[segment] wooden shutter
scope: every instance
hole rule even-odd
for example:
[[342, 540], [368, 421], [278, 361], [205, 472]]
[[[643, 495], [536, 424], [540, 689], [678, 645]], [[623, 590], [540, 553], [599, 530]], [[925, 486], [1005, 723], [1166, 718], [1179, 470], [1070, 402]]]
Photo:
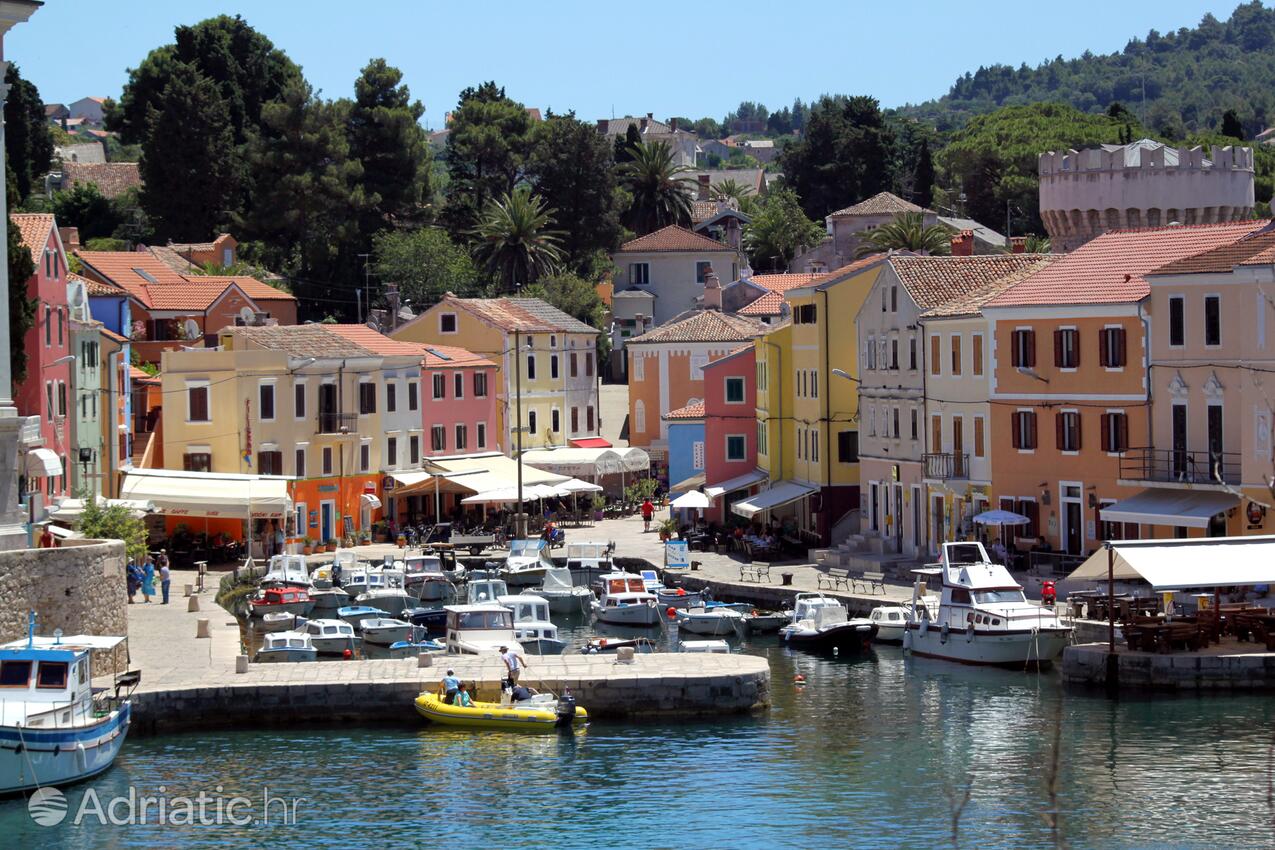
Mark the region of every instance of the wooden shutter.
[[1108, 452], [1117, 450], [1113, 446], [1112, 418], [1114, 414], [1105, 413], [1100, 416], [1101, 430], [1101, 446], [1103, 450]]
[[1071, 336], [1071, 354], [1072, 360], [1070, 364], [1071, 369], [1080, 367], [1081, 355], [1079, 329], [1067, 331]]
[[1127, 450], [1129, 445], [1128, 440], [1128, 421], [1127, 414], [1122, 413], [1116, 415], [1117, 435], [1117, 445], [1115, 450], [1122, 452]]
[[1111, 361], [1111, 343], [1114, 329], [1105, 328], [1100, 331], [1099, 337], [1100, 347], [1099, 345], [1100, 366], [1105, 367], [1109, 367], [1113, 365]]
[[941, 368], [940, 360], [941, 356], [941, 337], [936, 334], [931, 336], [931, 374], [937, 375], [940, 374]]
[[1063, 330], [1056, 330], [1053, 332], [1054, 352], [1054, 366], [1060, 368], [1064, 366], [1063, 357]]
[[973, 374], [981, 376], [983, 373], [983, 337], [975, 334], [972, 338], [972, 363]]
[[1056, 446], [1060, 451], [1064, 449], [1065, 443], [1065, 425], [1063, 413], [1055, 413], [1056, 437]]
[[932, 418], [932, 433], [931, 435], [932, 441], [930, 449], [932, 453], [937, 453], [942, 451], [942, 421], [941, 416], [935, 415]]
[[1028, 444], [1025, 448], [1036, 449], [1038, 438], [1037, 427], [1037, 418], [1035, 412], [1026, 412], [1022, 414], [1027, 417], [1028, 431]]
[[1014, 412], [1011, 416], [1011, 427], [1012, 447], [1016, 449], [1024, 448], [1021, 437], [1022, 431], [1022, 412]]
[[1074, 450], [1079, 452], [1082, 448], [1082, 419], [1080, 413], [1077, 412], [1069, 415], [1074, 423]]
[[973, 421], [974, 423], [974, 456], [979, 458], [984, 457], [984, 421], [983, 417], [975, 417]]
[[1113, 362], [1109, 365], [1116, 367], [1123, 367], [1127, 362], [1126, 357], [1127, 353], [1126, 344], [1126, 332], [1123, 327], [1114, 329], [1113, 349], [1111, 358]]
[[1025, 349], [1026, 361], [1023, 365], [1030, 368], [1036, 366], [1036, 349], [1035, 334], [1034, 330], [1028, 330], [1024, 332], [1025, 334]]
[[962, 370], [961, 357], [961, 335], [953, 335], [952, 340], [952, 363], [951, 374], [954, 376], [959, 376]]

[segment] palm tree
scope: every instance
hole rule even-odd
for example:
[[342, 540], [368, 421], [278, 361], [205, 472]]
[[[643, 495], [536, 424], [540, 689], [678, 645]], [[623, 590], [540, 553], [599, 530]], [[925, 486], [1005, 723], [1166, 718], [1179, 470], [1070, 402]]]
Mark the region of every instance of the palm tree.
[[1025, 253], [1050, 253], [1052, 249], [1050, 237], [1033, 234], [1029, 234], [1026, 239], [1025, 248]]
[[643, 235], [670, 224], [689, 224], [691, 217], [691, 177], [685, 176], [691, 169], [674, 163], [673, 153], [666, 142], [641, 143], [632, 147], [633, 159], [620, 167], [621, 180], [633, 198], [627, 217], [627, 225], [639, 234]]
[[512, 290], [517, 284], [530, 283], [541, 277], [555, 273], [566, 256], [560, 246], [561, 231], [550, 230], [555, 210], [547, 208], [544, 200], [524, 185], [498, 199], [488, 200], [478, 224], [472, 233], [476, 240], [474, 254], [505, 290]]
[[951, 244], [948, 230], [940, 225], [925, 226], [922, 212], [898, 213], [893, 220], [863, 233], [861, 242], [856, 251], [856, 258], [891, 250], [904, 250], [933, 255], [950, 254]]
[[713, 200], [733, 202], [734, 208], [750, 215], [754, 214], [758, 207], [758, 199], [755, 195], [752, 187], [741, 183], [733, 178], [728, 178], [711, 187], [710, 193]]

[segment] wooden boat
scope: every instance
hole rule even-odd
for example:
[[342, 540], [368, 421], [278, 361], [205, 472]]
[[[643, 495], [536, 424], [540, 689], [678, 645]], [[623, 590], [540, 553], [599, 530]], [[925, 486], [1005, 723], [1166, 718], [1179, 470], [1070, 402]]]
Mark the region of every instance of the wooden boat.
[[316, 660], [317, 652], [308, 633], [299, 631], [285, 631], [265, 635], [261, 646], [254, 659], [256, 663], [303, 662], [312, 662]]
[[614, 652], [623, 647], [632, 647], [637, 652], [647, 653], [655, 651], [655, 643], [651, 639], [643, 637], [631, 638], [614, 638], [600, 637], [591, 639], [581, 649], [581, 653], [593, 654]]
[[426, 692], [419, 695], [415, 701], [415, 708], [420, 715], [431, 722], [443, 725], [477, 728], [528, 731], [548, 731], [558, 728], [571, 728], [573, 724], [587, 722], [588, 715], [585, 709], [576, 705], [574, 698], [564, 695], [560, 700], [546, 694], [530, 700], [506, 705], [500, 703], [476, 702], [470, 707], [447, 705], [438, 694]]

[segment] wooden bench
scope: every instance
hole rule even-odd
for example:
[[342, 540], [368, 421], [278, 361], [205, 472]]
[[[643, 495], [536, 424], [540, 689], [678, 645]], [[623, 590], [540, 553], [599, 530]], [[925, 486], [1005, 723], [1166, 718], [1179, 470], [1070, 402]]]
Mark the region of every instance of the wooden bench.
[[817, 577], [817, 587], [831, 589], [841, 588], [849, 591], [853, 575], [849, 569], [836, 567], [830, 567], [824, 572], [820, 572]]
[[856, 588], [861, 585], [867, 588], [870, 593], [874, 594], [878, 588], [884, 596], [886, 592], [884, 584], [885, 577], [883, 572], [875, 572], [861, 571], [863, 572], [851, 573], [851, 579], [852, 585]]
[[760, 582], [764, 578], [768, 583], [771, 579], [770, 574], [771, 565], [769, 563], [753, 561], [747, 564], [740, 564], [740, 582], [751, 581]]

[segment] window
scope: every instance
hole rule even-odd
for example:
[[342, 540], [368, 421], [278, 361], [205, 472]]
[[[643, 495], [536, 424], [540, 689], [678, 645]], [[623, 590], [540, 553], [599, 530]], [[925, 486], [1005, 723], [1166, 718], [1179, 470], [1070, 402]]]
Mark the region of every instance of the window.
[[298, 478], [304, 478], [306, 474], [306, 449], [302, 447], [295, 448], [294, 459], [294, 476]]
[[487, 441], [486, 438], [486, 423], [479, 422], [476, 426], [476, 448], [481, 450], [486, 448]]
[[1034, 450], [1037, 445], [1037, 432], [1036, 413], [1032, 411], [1017, 411], [1012, 414], [1012, 444], [1013, 448], [1024, 450]]
[[488, 392], [488, 375], [484, 372], [475, 372], [473, 376], [474, 396], [477, 398], [483, 398], [487, 396]]
[[454, 374], [454, 398], [459, 399], [464, 399], [464, 373], [459, 371]]
[[951, 375], [958, 376], [962, 374], [962, 366], [961, 335], [953, 335], [951, 338]]
[[557, 407], [551, 409], [551, 432], [556, 433], [560, 432], [560, 411]]
[[358, 387], [359, 409], [359, 415], [365, 415], [374, 414], [376, 411], [376, 386], [370, 381], [361, 381]]
[[432, 376], [432, 398], [436, 400], [445, 399], [446, 387], [445, 376], [441, 373], [434, 373]]
[[67, 392], [65, 382], [57, 381], [58, 393], [58, 415], [64, 417], [67, 415]]
[[839, 432], [837, 441], [838, 451], [838, 463], [857, 463], [859, 459], [858, 431], [848, 430]]
[[442, 313], [439, 317], [439, 327], [440, 333], [449, 334], [453, 334], [457, 332], [457, 316], [453, 313]]
[[767, 423], [763, 420], [758, 420], [756, 424], [756, 436], [758, 453], [762, 455], [766, 455], [768, 451], [768, 430]]
[[409, 438], [409, 463], [414, 466], [419, 464], [420, 460], [420, 439], [419, 435], [411, 435]]
[[1174, 296], [1169, 298], [1169, 345], [1179, 347], [1185, 345], [1185, 331], [1184, 300], [1183, 296]]
[[13, 660], [0, 662], [0, 687], [17, 687], [24, 688], [28, 686], [33, 662], [29, 660]]
[[974, 456], [980, 458], [985, 456], [985, 423], [984, 418], [980, 416], [976, 416], [973, 420], [974, 432]]
[[874, 370], [877, 368], [876, 359], [876, 346], [875, 337], [869, 336], [867, 339], [864, 353], [865, 357], [865, 368], [869, 370]]
[[812, 429], [807, 432], [809, 440], [808, 459], [816, 463], [819, 459], [819, 433], [818, 429]]
[[1122, 452], [1128, 450], [1128, 421], [1127, 416], [1124, 412], [1116, 411], [1108, 411], [1101, 416], [1101, 439], [1102, 449], [1107, 452], [1114, 453]]
[[526, 376], [528, 380], [534, 380], [536, 377], [536, 362], [535, 355], [529, 353], [526, 358]]
[[371, 466], [370, 451], [371, 447], [370, 442], [360, 442], [360, 471], [365, 472], [369, 471]]
[[430, 448], [432, 452], [442, 452], [446, 450], [445, 439], [445, 429], [443, 425], [433, 425], [431, 428], [431, 443]]
[[910, 412], [910, 439], [914, 441], [918, 440], [919, 426], [919, 416], [917, 408], [912, 408]]
[[817, 322], [817, 312], [816, 305], [812, 304], [798, 305], [794, 310], [794, 324], [812, 324]]
[[1080, 417], [1078, 412], [1072, 411], [1066, 411], [1055, 414], [1056, 428], [1056, 443], [1059, 451], [1075, 452], [1079, 451], [1081, 446], [1080, 437]]
[[591, 405], [586, 406], [586, 424], [588, 433], [593, 433], [595, 420], [594, 407]]
[[810, 370], [809, 374], [810, 378], [809, 387], [810, 385], [810, 398], [818, 398], [819, 394], [819, 372], [816, 370]]
[[65, 311], [60, 308], [56, 311], [58, 322], [58, 332], [57, 336], [58, 346], [62, 346], [64, 343], [64, 335]]
[[708, 364], [708, 355], [694, 353], [689, 357], [690, 375], [691, 380], [703, 380], [702, 368]]
[[1074, 369], [1079, 366], [1079, 346], [1078, 331], [1073, 328], [1062, 328], [1054, 331], [1054, 358], [1055, 366], [1059, 368]]
[[645, 380], [644, 356], [634, 353], [632, 356], [632, 370], [634, 379], [640, 381]]
[[976, 376], [982, 376], [984, 373], [983, 358], [983, 336], [975, 333], [972, 337], [972, 373]]
[[45, 311], [45, 342], [46, 348], [52, 346], [52, 308], [46, 304]]
[[867, 415], [863, 418], [867, 423], [869, 436], [876, 436], [876, 423], [875, 408], [870, 405], [867, 409]]
[[634, 404], [634, 430], [640, 433], [645, 433], [646, 429], [646, 423], [645, 406], [643, 400], [639, 399]]
[[390, 380], [386, 382], [386, 412], [391, 413], [396, 412], [397, 406], [397, 380]]
[[187, 422], [209, 422], [209, 387], [207, 383], [187, 384], [188, 409], [187, 416]]
[[[1205, 346], [1219, 346], [1221, 342], [1220, 313], [1220, 296], [1211, 295], [1204, 298], [1205, 340]], [[61, 343], [61, 326], [59, 322], [59, 343]]]
[[692, 467], [695, 471], [704, 469], [704, 441], [695, 441], [692, 445]]
[[726, 435], [726, 461], [741, 461], [745, 460], [746, 454], [746, 439], [745, 435]]
[[892, 285], [890, 291], [890, 312], [897, 312], [898, 308], [898, 289], [897, 285]]
[[579, 432], [579, 408], [572, 405], [570, 418], [571, 422], [571, 433], [574, 434]]
[[1107, 368], [1119, 368], [1126, 365], [1126, 353], [1125, 330], [1121, 327], [1108, 327], [1102, 329], [1099, 336], [1100, 348], [1100, 365]]
[[573, 351], [569, 353], [569, 375], [572, 379], [578, 377], [578, 359], [577, 352]]
[[211, 472], [211, 453], [207, 452], [189, 452], [183, 455], [183, 468], [186, 471], [203, 472]]
[[706, 283], [705, 282], [707, 275], [712, 269], [711, 262], [700, 261], [696, 263], [696, 282], [700, 284]]
[[388, 437], [386, 443], [386, 462], [387, 468], [396, 468], [398, 464], [397, 443], [398, 441], [396, 437]]
[[61, 689], [67, 687], [68, 666], [67, 662], [58, 662], [40, 661], [37, 670], [37, 688]]
[[294, 416], [298, 419], [303, 419], [306, 414], [306, 385], [302, 382], [294, 383]]
[[941, 337], [935, 334], [930, 337], [931, 342], [930, 361], [931, 375], [941, 375]]
[[932, 415], [931, 422], [931, 444], [930, 448], [931, 452], [937, 453], [942, 451], [943, 442], [942, 435], [942, 419], [941, 415]]
[[262, 475], [283, 475], [282, 460], [282, 452], [275, 450], [264, 450], [258, 452], [258, 473]]
[[537, 431], [537, 412], [534, 410], [528, 410], [527, 426], [527, 430], [530, 435], [534, 435]]
[[892, 419], [893, 427], [892, 434], [895, 439], [900, 438], [900, 410], [898, 407], [894, 407], [892, 411]]
[[881, 312], [886, 314], [888, 303], [888, 292], [884, 289], [882, 289], [881, 294]]
[[899, 370], [899, 343], [897, 338], [893, 338], [890, 340], [891, 352], [891, 361], [890, 368], [893, 370]]
[[408, 410], [413, 412], [418, 409], [418, 395], [419, 395], [417, 382], [414, 378], [410, 378], [407, 383], [408, 399]]
[[468, 445], [467, 434], [467, 426], [463, 424], [459, 424], [455, 426], [455, 450], [459, 452], [467, 450]]
[[585, 373], [586, 377], [593, 377], [594, 373], [594, 355], [591, 351], [585, 353]]
[[550, 356], [550, 378], [556, 380], [559, 376], [559, 357], [556, 353]]
[[629, 282], [631, 286], [637, 286], [649, 284], [649, 263], [631, 263], [629, 266]]
[[731, 404], [742, 404], [745, 400], [745, 389], [744, 378], [737, 376], [725, 377], [724, 385], [725, 395], [725, 402]]
[[917, 340], [915, 336], [911, 336], [909, 339], [909, 369], [913, 371], [917, 370]]
[[331, 475], [333, 472], [333, 451], [331, 446], [325, 446], [322, 450], [322, 473], [325, 475]]
[[1034, 331], [1029, 329], [1014, 330], [1012, 337], [1012, 365], [1017, 368], [1033, 368], [1036, 364], [1036, 345]]

